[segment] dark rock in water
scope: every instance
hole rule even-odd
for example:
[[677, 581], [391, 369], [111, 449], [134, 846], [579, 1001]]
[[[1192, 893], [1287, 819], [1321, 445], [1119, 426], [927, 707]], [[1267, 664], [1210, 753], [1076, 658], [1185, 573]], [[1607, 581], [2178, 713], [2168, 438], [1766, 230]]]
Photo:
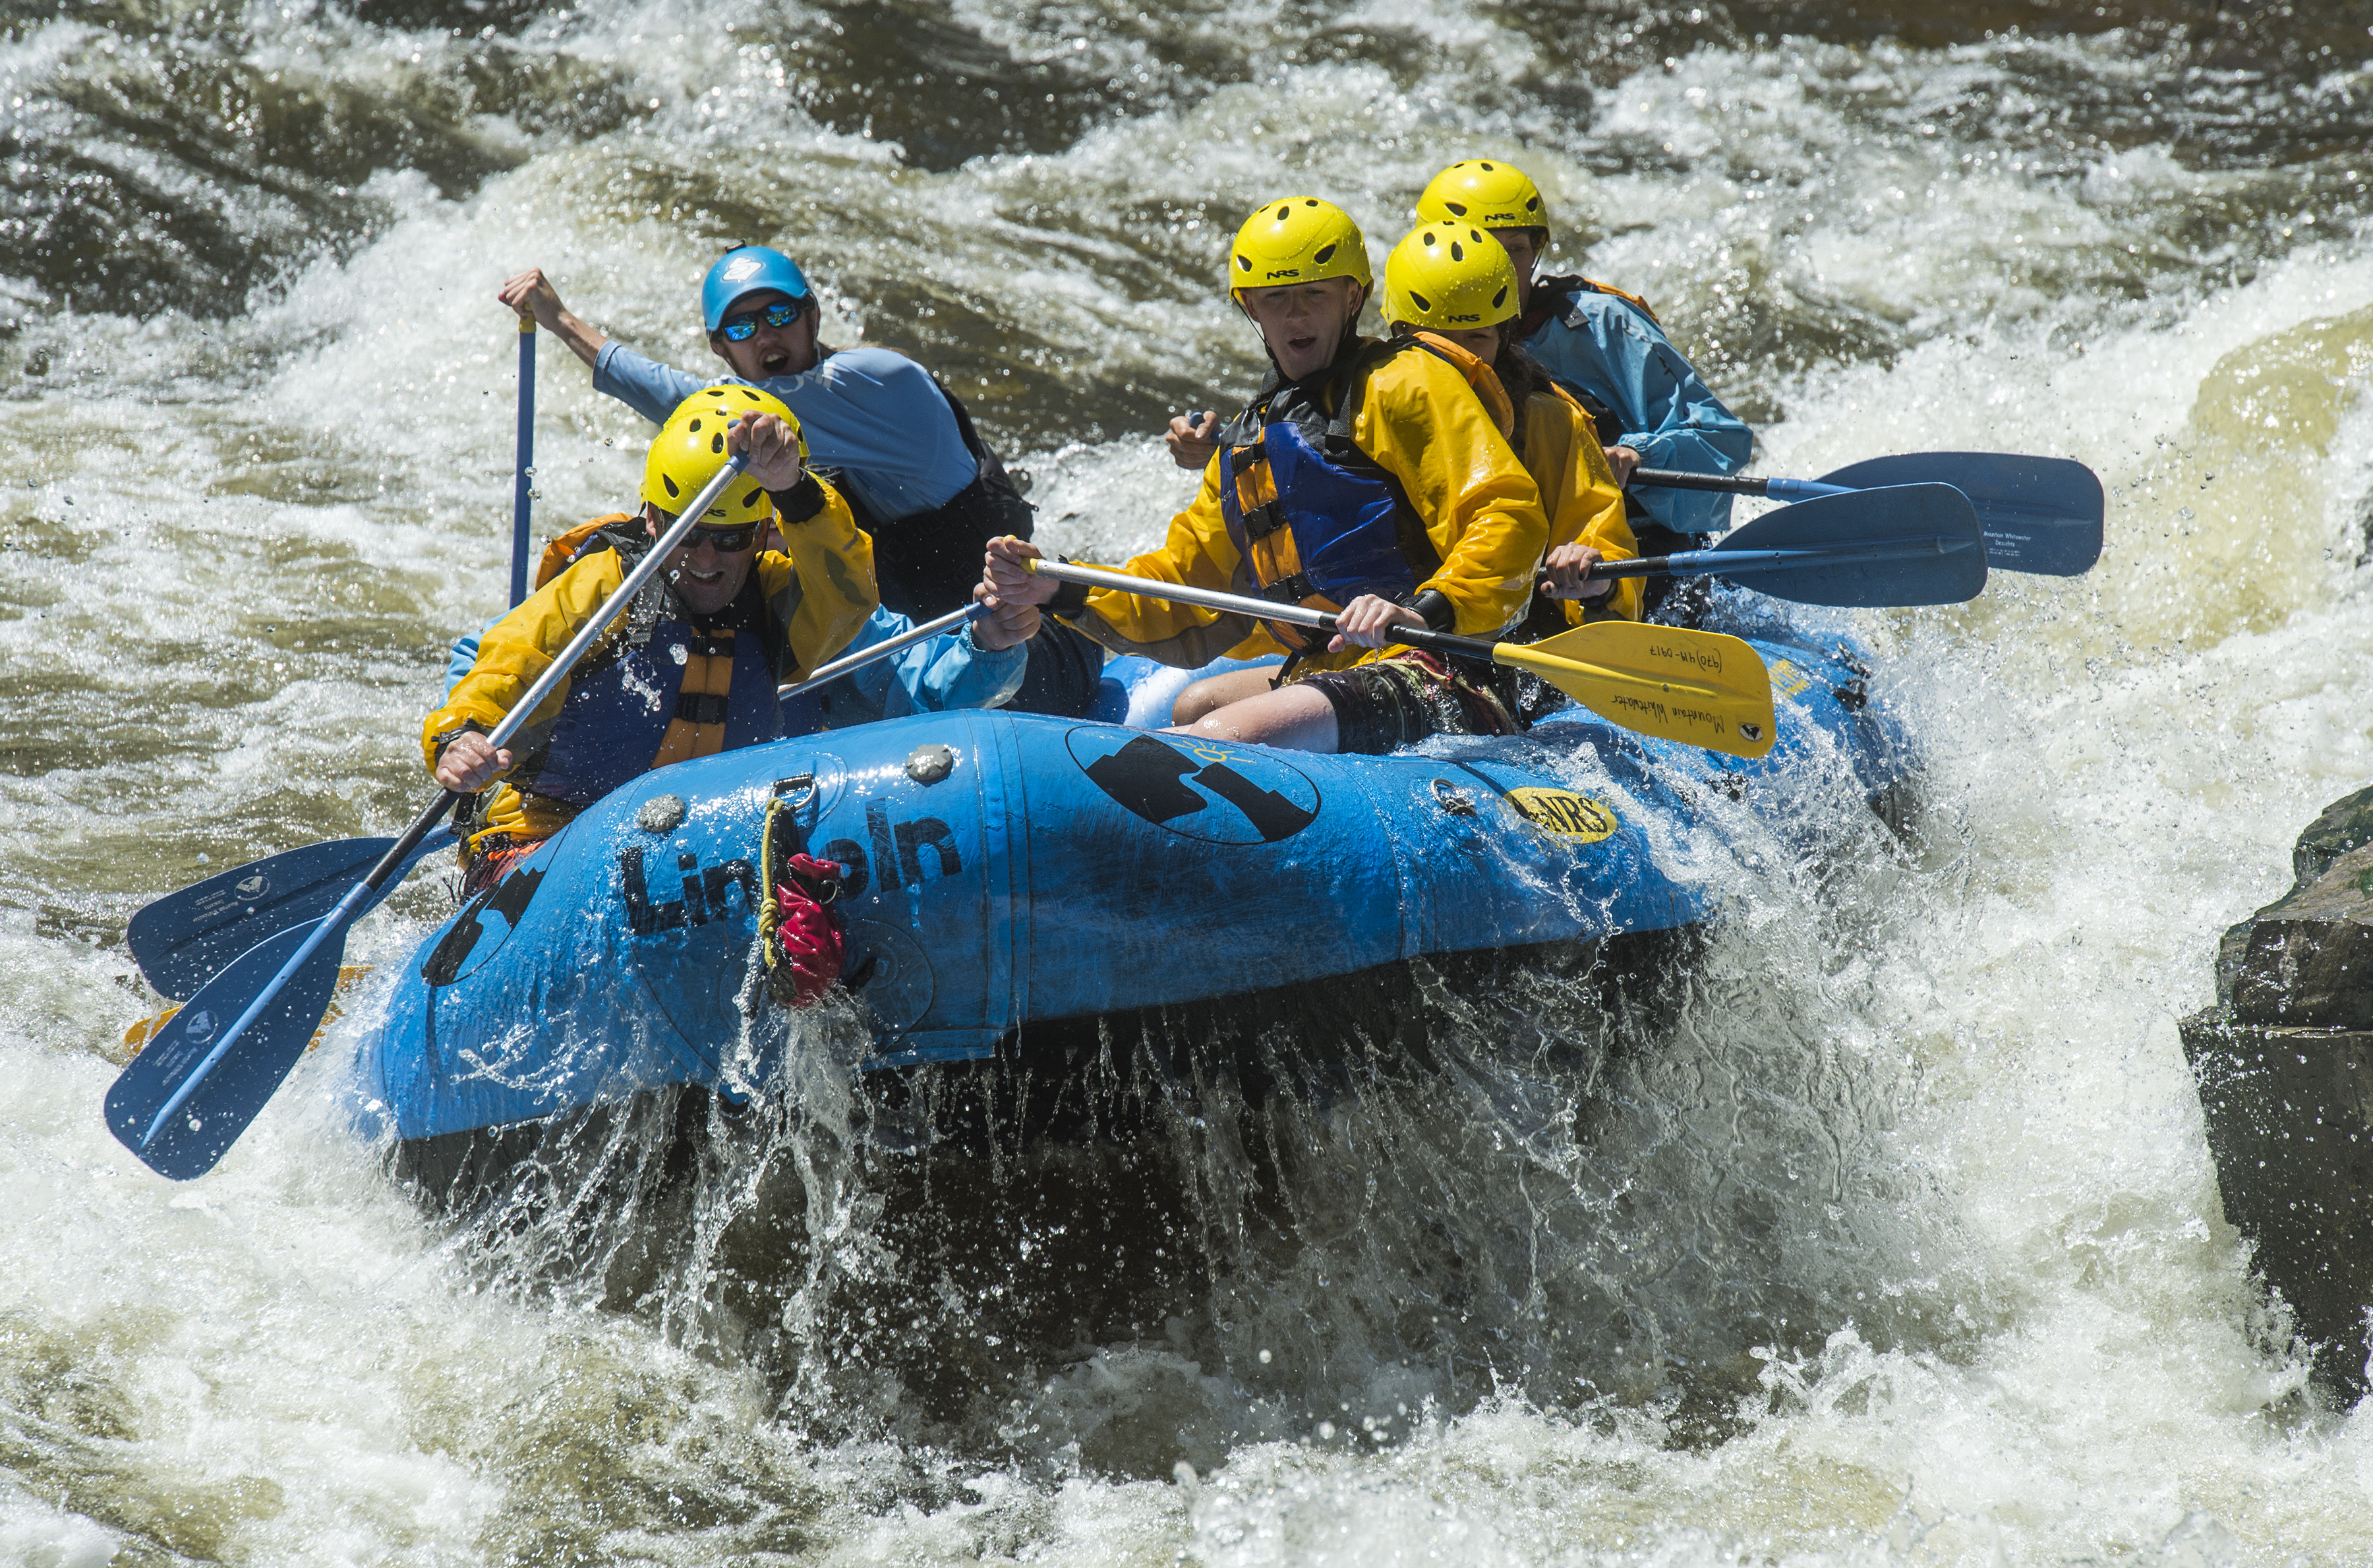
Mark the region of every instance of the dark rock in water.
[[2300, 887], [2319, 880], [2341, 856], [2373, 844], [2373, 785], [2333, 802], [2301, 834], [2294, 851], [2294, 875]]
[[2352, 1398], [2367, 1391], [2368, 1311], [2373, 1311], [2373, 788], [2332, 804], [2300, 837], [2293, 859], [2298, 881], [2285, 897], [2227, 932], [2216, 956], [2218, 1004], [2181, 1023], [2182, 1044], [2196, 1079], [2227, 1217], [2256, 1244], [2259, 1270], [2293, 1309], [2299, 1332], [2316, 1343], [2318, 1381]]

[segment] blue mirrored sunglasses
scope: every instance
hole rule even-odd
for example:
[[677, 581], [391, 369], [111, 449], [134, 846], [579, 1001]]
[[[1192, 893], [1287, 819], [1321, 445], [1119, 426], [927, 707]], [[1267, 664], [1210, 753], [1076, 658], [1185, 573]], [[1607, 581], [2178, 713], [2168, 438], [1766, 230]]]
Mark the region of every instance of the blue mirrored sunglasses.
[[778, 301], [757, 310], [729, 316], [721, 321], [719, 330], [728, 341], [740, 343], [754, 336], [761, 321], [769, 327], [779, 329], [789, 326], [800, 317], [802, 309], [797, 302]]

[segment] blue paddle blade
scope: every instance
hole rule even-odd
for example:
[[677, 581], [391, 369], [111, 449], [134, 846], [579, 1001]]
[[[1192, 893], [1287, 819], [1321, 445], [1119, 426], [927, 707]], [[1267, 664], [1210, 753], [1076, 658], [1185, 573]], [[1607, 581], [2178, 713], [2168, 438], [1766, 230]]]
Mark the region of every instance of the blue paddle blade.
[[1823, 475], [1822, 482], [1862, 489], [1929, 483], [1949, 485], [1962, 491], [1975, 508], [1986, 535], [1988, 561], [1994, 568], [2040, 575], [2076, 576], [2087, 571], [2100, 556], [2105, 503], [2099, 480], [2087, 466], [2067, 459], [2002, 453], [1969, 452], [1922, 452], [1870, 459]]
[[[126, 929], [126, 945], [148, 983], [162, 996], [190, 998], [228, 964], [275, 931], [321, 919], [397, 841], [392, 838], [361, 838], [316, 844], [252, 861], [154, 901], [134, 915]], [[450, 829], [430, 834], [382, 886], [380, 897], [393, 891], [421, 857], [455, 844]]]
[[[1823, 497], [1778, 509], [1733, 530], [1708, 551], [1683, 557], [1741, 586], [1794, 602], [1850, 607], [1898, 607], [1963, 603], [1975, 597], [1986, 585], [1989, 551], [1978, 515], [1958, 489], [1941, 484], [1914, 484]], [[1775, 550], [1797, 558], [1776, 562], [1724, 561], [1726, 556], [1747, 556]]]
[[165, 1122], [149, 1135], [158, 1114], [204, 1062], [228, 1031], [291, 959], [320, 923], [315, 919], [287, 928], [249, 949], [204, 986], [151, 1039], [119, 1076], [105, 1097], [105, 1117], [111, 1131], [149, 1167], [172, 1179], [187, 1180], [208, 1172], [256, 1116], [303, 1053], [321, 1022], [333, 995], [343, 958], [343, 932], [323, 942]]

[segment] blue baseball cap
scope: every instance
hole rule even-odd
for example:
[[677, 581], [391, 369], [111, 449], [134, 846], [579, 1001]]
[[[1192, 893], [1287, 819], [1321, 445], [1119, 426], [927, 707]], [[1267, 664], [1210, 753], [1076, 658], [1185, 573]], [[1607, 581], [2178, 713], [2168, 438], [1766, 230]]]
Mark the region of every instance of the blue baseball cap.
[[766, 247], [745, 246], [730, 251], [710, 268], [702, 286], [702, 303], [707, 332], [715, 333], [734, 303], [747, 294], [777, 290], [804, 306], [811, 297], [811, 287], [798, 265], [781, 252]]

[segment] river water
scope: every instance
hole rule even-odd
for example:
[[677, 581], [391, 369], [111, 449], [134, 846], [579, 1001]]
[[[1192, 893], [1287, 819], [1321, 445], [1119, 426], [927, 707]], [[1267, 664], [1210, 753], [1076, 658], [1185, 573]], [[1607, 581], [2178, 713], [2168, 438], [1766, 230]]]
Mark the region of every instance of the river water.
[[[2294, 1563], [2373, 1558], [2373, 1425], [2319, 1392], [2222, 1211], [2174, 1021], [2207, 1001], [2216, 932], [2287, 885], [2288, 840], [2323, 802], [2373, 777], [2373, 416], [2372, 5], [2250, 3], [1457, 4], [911, 0], [883, 6], [487, 0], [7, 0], [0, 42], [0, 1562], [31, 1563]], [[2084, 580], [1999, 577], [1974, 606], [1856, 617], [1929, 760], [1920, 841], [1903, 849], [1819, 778], [1795, 781], [1793, 824], [1730, 823], [1726, 915], [1704, 950], [1608, 1000], [1588, 975], [1507, 975], [1413, 1002], [1423, 1049], [1312, 1066], [1289, 1027], [1267, 1109], [1154, 1094], [1131, 1139], [927, 1157], [868, 1086], [830, 1072], [702, 1135], [673, 1170], [649, 1106], [516, 1208], [457, 1220], [423, 1211], [328, 1108], [357, 1019], [344, 1021], [215, 1175], [177, 1188], [136, 1166], [99, 1119], [124, 1028], [154, 1007], [120, 944], [134, 909], [216, 869], [315, 839], [394, 830], [426, 796], [415, 739], [451, 634], [497, 607], [506, 576], [515, 335], [494, 285], [542, 263], [580, 313], [660, 357], [702, 365], [694, 290], [721, 244], [779, 242], [822, 287], [831, 341], [884, 343], [925, 357], [1035, 478], [1045, 539], [1094, 556], [1150, 542], [1188, 491], [1149, 432], [1250, 386], [1255, 345], [1215, 295], [1223, 240], [1251, 201], [1305, 188], [1345, 205], [1382, 254], [1435, 168], [1487, 153], [1519, 160], [1548, 193], [1566, 266], [1642, 291], [1759, 438], [1762, 472], [1806, 474], [1885, 451], [2000, 448], [2079, 457], [2110, 488], [2108, 554]], [[643, 427], [544, 344], [539, 528], [607, 510], [631, 493]], [[392, 961], [450, 906], [426, 872], [349, 949]]]

